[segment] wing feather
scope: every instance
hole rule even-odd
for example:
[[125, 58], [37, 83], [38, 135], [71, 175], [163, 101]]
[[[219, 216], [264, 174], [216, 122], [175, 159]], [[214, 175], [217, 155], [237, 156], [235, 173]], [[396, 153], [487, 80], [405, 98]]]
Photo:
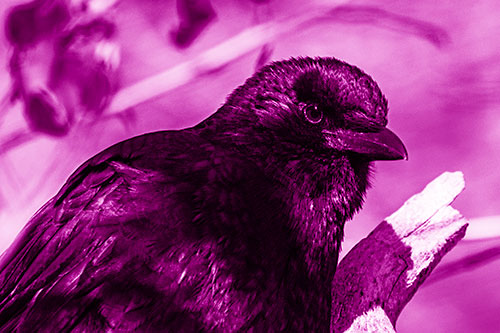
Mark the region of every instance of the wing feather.
[[[124, 146], [131, 146], [130, 140], [112, 147], [83, 164], [68, 180], [59, 193], [38, 211], [28, 223], [12, 246], [0, 258], [0, 330], [66, 330], [80, 328], [85, 330], [117, 328], [134, 329], [144, 324], [145, 312], [138, 309], [144, 308], [148, 311], [148, 301], [145, 295], [158, 293], [157, 271], [148, 267], [162, 267], [155, 261], [170, 260], [169, 243], [175, 240], [175, 235], [164, 237], [159, 229], [169, 230], [191, 219], [191, 208], [186, 196], [195, 191], [190, 184], [175, 176], [181, 163], [186, 168], [185, 161], [176, 157], [176, 153], [201, 144], [198, 138], [185, 134], [178, 138], [163, 140], [163, 144], [175, 144], [184, 146], [168, 150], [170, 154], [143, 151], [152, 147], [145, 141], [155, 141], [154, 135], [169, 139], [173, 134], [159, 133], [133, 139], [137, 141], [138, 150], [125, 152]], [[117, 287], [132, 290], [127, 297], [120, 296], [125, 290], [114, 290], [109, 281], [115, 281]], [[146, 155], [159, 160], [147, 161], [137, 157]], [[153, 165], [154, 169], [147, 169], [142, 165]], [[171, 288], [168, 293], [175, 294], [175, 288]], [[163, 242], [164, 250], [157, 246]], [[165, 258], [154, 251], [163, 252]], [[200, 158], [208, 158], [201, 153]], [[143, 315], [133, 315], [134, 311]]]

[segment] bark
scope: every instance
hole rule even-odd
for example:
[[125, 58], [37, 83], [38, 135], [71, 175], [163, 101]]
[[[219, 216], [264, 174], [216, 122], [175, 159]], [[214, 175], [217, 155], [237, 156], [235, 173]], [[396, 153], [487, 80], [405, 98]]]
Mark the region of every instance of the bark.
[[367, 237], [359, 242], [345, 257], [339, 264], [333, 283], [333, 300], [331, 324], [332, 332], [395, 332], [395, 323], [402, 310], [442, 258], [449, 251], [464, 237], [468, 222], [450, 204], [464, 188], [464, 181], [462, 172], [445, 172], [426, 186], [422, 192], [413, 196], [398, 210], [379, 224]]

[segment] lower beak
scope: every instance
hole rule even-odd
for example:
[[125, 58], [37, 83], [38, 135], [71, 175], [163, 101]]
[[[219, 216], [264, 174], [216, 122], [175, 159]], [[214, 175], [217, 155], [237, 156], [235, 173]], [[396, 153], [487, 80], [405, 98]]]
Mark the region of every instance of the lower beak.
[[334, 132], [324, 131], [324, 133], [328, 139], [328, 145], [332, 148], [343, 151], [347, 151], [359, 154], [364, 156], [370, 160], [391, 160], [408, 159], [408, 155], [404, 145], [397, 135], [388, 129], [384, 128], [377, 132], [361, 132], [349, 130], [338, 130]]

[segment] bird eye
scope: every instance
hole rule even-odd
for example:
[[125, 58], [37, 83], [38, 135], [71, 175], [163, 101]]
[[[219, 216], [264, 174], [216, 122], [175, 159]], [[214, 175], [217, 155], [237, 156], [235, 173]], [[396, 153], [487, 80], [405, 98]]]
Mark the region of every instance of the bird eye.
[[323, 118], [323, 112], [316, 106], [318, 105], [307, 105], [303, 110], [306, 120], [313, 124], [317, 124], [321, 122]]

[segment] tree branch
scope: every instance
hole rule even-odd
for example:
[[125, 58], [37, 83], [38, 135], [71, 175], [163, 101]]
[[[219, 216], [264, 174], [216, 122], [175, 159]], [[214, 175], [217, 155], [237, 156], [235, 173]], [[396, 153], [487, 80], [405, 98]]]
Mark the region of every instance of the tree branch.
[[331, 325], [333, 332], [394, 332], [395, 323], [402, 310], [442, 258], [449, 251], [464, 237], [467, 226], [466, 220], [450, 204], [464, 188], [464, 181], [462, 172], [445, 172], [426, 186], [422, 192], [413, 196], [397, 211], [382, 222], [364, 239], [357, 244], [345, 257], [339, 265], [333, 283], [333, 299]]

